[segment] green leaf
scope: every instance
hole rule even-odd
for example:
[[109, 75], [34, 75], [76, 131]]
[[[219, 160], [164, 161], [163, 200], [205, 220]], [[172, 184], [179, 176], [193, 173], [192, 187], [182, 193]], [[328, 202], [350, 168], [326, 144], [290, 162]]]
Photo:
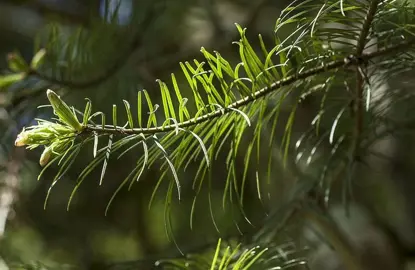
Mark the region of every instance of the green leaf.
[[99, 185], [102, 185], [102, 183], [106, 170], [109, 158], [110, 158], [111, 151], [113, 139], [113, 134], [111, 134], [110, 136], [109, 134], [109, 139], [108, 144], [106, 150], [106, 154], [103, 165], [101, 173], [100, 182], [99, 180]]
[[174, 74], [172, 72], [171, 76], [173, 85], [176, 95], [177, 99], [179, 102], [179, 121], [182, 122], [185, 120], [184, 117], [185, 116], [187, 120], [188, 119], [190, 118], [190, 115], [186, 107], [186, 103], [187, 99], [184, 99], [181, 94]]
[[178, 198], [180, 202], [181, 196], [181, 186], [175, 169], [173, 164], [168, 156], [167, 152], [165, 150], [158, 140], [156, 136], [153, 136], [154, 140], [154, 141], [157, 146], [161, 151], [171, 170], [175, 181], [178, 192]]
[[216, 267], [216, 262], [218, 259], [219, 254], [221, 247], [221, 239], [219, 239], [215, 253], [214, 257], [212, 261], [211, 268], [211, 270], [214, 270]]
[[40, 49], [33, 57], [30, 66], [33, 70], [35, 70], [43, 63], [45, 55], [46, 55], [46, 51], [45, 49]]
[[25, 79], [26, 75], [26, 73], [18, 73], [14, 74], [0, 75], [0, 90], [4, 90], [9, 86], [12, 84], [22, 80]]
[[117, 128], [117, 107], [114, 103], [113, 105], [112, 115], [113, 123], [114, 128]]
[[142, 102], [141, 91], [139, 91], [137, 95], [137, 118], [139, 127], [142, 128]]
[[87, 100], [87, 104], [86, 104], [83, 116], [83, 125], [85, 126], [87, 125], [90, 118], [91, 110], [92, 110], [91, 107], [91, 101], [89, 99], [85, 99]]
[[131, 111], [130, 105], [127, 100], [123, 100], [125, 107], [128, 119], [128, 122], [131, 129], [135, 128], [134, 127], [133, 119]]
[[148, 120], [147, 127], [147, 128], [151, 127], [151, 123], [155, 126], [157, 126], [157, 119], [155, 115], [156, 109], [157, 111], [158, 105], [156, 104], [153, 108], [153, 104], [149, 95], [147, 91], [145, 90], [143, 90], [143, 92], [145, 96], [149, 110], [149, 115], [150, 115]]

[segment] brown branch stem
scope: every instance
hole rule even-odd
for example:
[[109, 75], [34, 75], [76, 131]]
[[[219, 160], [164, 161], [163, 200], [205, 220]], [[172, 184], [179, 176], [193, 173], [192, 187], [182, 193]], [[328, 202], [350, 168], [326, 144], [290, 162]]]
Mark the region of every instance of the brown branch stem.
[[[355, 67], [356, 77], [356, 88], [354, 102], [355, 128], [354, 126], [353, 136], [354, 142], [351, 149], [352, 159], [354, 160], [357, 158], [360, 139], [363, 129], [364, 107], [363, 103], [364, 85], [363, 70], [362, 63], [358, 63]], [[362, 27], [357, 44], [355, 56], [359, 58], [363, 55], [364, 50], [367, 44], [367, 40], [369, 35], [371, 26], [377, 10], [379, 4], [379, 0], [371, 0], [365, 19], [363, 23]]]

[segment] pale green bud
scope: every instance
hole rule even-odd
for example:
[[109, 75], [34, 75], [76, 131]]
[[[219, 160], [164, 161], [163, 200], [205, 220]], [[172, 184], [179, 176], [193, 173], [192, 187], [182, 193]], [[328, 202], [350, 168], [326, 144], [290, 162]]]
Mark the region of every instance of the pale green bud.
[[63, 138], [67, 138], [75, 135], [74, 130], [70, 127], [57, 123], [47, 123], [43, 122], [38, 125], [27, 128], [26, 131], [24, 128], [22, 131], [17, 137], [15, 141], [15, 146], [19, 147], [27, 145], [36, 147], [36, 145], [48, 145], [55, 141]]
[[58, 116], [61, 121], [70, 126], [77, 131], [81, 131], [83, 127], [82, 126], [68, 105], [53, 91], [49, 89], [47, 91], [47, 96], [51, 104], [54, 109], [55, 114]]
[[25, 133], [24, 129], [20, 134], [19, 133], [15, 141], [15, 146], [19, 147], [24, 146], [28, 144], [28, 135], [26, 131]]
[[48, 147], [46, 147], [43, 152], [40, 158], [39, 163], [42, 167], [46, 165], [49, 161], [52, 154], [52, 147], [50, 146]]

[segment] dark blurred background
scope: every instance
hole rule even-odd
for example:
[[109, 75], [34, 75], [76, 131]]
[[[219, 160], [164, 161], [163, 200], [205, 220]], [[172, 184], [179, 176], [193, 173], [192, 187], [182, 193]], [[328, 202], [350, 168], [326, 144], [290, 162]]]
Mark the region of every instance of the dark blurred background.
[[[18, 50], [29, 62], [35, 52], [49, 41], [47, 49], [54, 57], [49, 59], [51, 68], [44, 72], [65, 83], [53, 82], [34, 77], [0, 91], [0, 172], [2, 207], [0, 214], [1, 235], [0, 250], [0, 270], [18, 264], [40, 262], [56, 269], [64, 269], [64, 265], [71, 265], [78, 269], [104, 269], [108, 265], [139, 260], [149, 261], [179, 255], [178, 249], [165, 232], [164, 207], [167, 186], [163, 185], [156, 194], [152, 207], [148, 209], [152, 192], [161, 172], [156, 166], [148, 169], [140, 183], [134, 185], [130, 191], [122, 189], [105, 217], [105, 209], [110, 198], [120, 183], [130, 171], [141, 151], [129, 153], [120, 160], [112, 157], [102, 186], [99, 186], [100, 169], [90, 175], [75, 196], [70, 211], [66, 211], [66, 205], [78, 174], [92, 158], [92, 146], [88, 146], [72, 168], [53, 188], [46, 209], [42, 205], [57, 168], [53, 167], [37, 182], [37, 176], [41, 169], [38, 163], [40, 152], [14, 148], [14, 139], [23, 126], [30, 125], [36, 117], [53, 117], [50, 109], [36, 107], [46, 103], [46, 88], [61, 89], [66, 101], [82, 110], [86, 97], [91, 98], [94, 111], [110, 112], [113, 103], [123, 108], [123, 98], [135, 104], [137, 89], [147, 89], [155, 100], [160, 99], [156, 79], [168, 79], [171, 73], [181, 74], [179, 62], [201, 58], [200, 47], [217, 50], [234, 64], [238, 61], [237, 46], [231, 43], [239, 38], [234, 22], [248, 28], [248, 38], [256, 43], [258, 32], [272, 45], [275, 21], [289, 1], [205, 0], [167, 0], [163, 1], [103, 0], [78, 1], [74, 0], [13, 0], [7, 1], [1, 0], [0, 8], [0, 70], [7, 70], [7, 55]], [[371, 159], [371, 168], [359, 170], [355, 195], [357, 203], [352, 207], [353, 218], [346, 218], [340, 204], [332, 209], [335, 217], [363, 251], [371, 251], [370, 258], [381, 261], [379, 269], [399, 269], [397, 261], [405, 261], [406, 269], [411, 269], [408, 261], [415, 247], [414, 199], [415, 187], [412, 180], [415, 175], [412, 152], [414, 135], [406, 133], [397, 137], [381, 140], [376, 149], [389, 157]], [[173, 235], [182, 252], [201, 250], [209, 244], [215, 245], [218, 237], [239, 236], [239, 230], [251, 234], [262, 222], [268, 212], [279, 204], [279, 198], [291, 181], [277, 161], [272, 172], [275, 178], [271, 186], [273, 199], [263, 206], [257, 197], [254, 166], [248, 170], [248, 178], [244, 203], [245, 213], [254, 225], [249, 225], [238, 209], [223, 211], [221, 204], [226, 175], [223, 154], [213, 168], [212, 207], [219, 232], [215, 229], [209, 210], [207, 195], [200, 196], [196, 208], [193, 229], [189, 227], [190, 211], [194, 194], [190, 183], [197, 169], [196, 164], [179, 173], [185, 192], [183, 201], [172, 206]], [[303, 235], [310, 240], [312, 248], [311, 269], [342, 269], [332, 250], [306, 230]], [[309, 102], [302, 105], [298, 113], [294, 136], [301, 135], [307, 128], [318, 103]], [[183, 95], [192, 96], [180, 74]], [[286, 118], [290, 111], [288, 104], [281, 114]], [[244, 168], [244, 155], [237, 159], [240, 167]], [[75, 64], [61, 60], [73, 57]], [[397, 118], [408, 111], [396, 111]], [[266, 164], [261, 164], [258, 170], [266, 170]], [[267, 155], [270, 149], [263, 149], [263, 154]], [[201, 194], [208, 193], [205, 186]], [[404, 87], [413, 88], [413, 83]]]
[[[74, 57], [81, 57], [82, 52], [91, 56], [90, 66], [65, 70], [66, 63], [57, 63], [63, 72], [52, 74], [75, 84], [64, 85], [66, 100], [80, 108], [84, 106], [84, 98], [89, 97], [93, 102], [93, 110], [109, 111], [114, 103], [123, 107], [122, 100], [126, 99], [135, 104], [137, 89], [147, 89], [156, 100], [159, 93], [155, 80], [168, 78], [172, 72], [180, 74], [179, 62], [193, 59], [200, 56], [200, 47], [215, 48], [232, 58], [236, 55], [236, 45], [232, 46], [230, 41], [237, 40], [236, 22], [249, 27], [253, 36], [263, 31], [271, 36], [275, 19], [284, 3], [240, 1], [134, 1], [130, 0], [100, 1], [0, 1], [0, 50], [1, 54], [0, 69], [7, 70], [7, 53], [19, 51], [26, 60], [30, 60], [38, 46], [48, 40], [53, 32], [57, 32], [56, 41], [63, 55], [71, 37], [81, 27], [80, 36], [85, 39], [84, 46], [73, 50]], [[45, 92], [47, 88], [60, 89], [58, 85], [33, 78], [24, 83], [12, 86], [8, 90], [0, 93], [1, 105], [0, 109], [2, 145], [1, 158], [2, 170], [0, 174], [13, 199], [13, 206], [9, 209], [6, 229], [0, 247], [2, 259], [9, 264], [21, 262], [26, 263], [38, 261], [54, 267], [65, 264], [87, 267], [99, 263], [108, 263], [150, 258], [154, 259], [178, 255], [178, 250], [165, 233], [164, 211], [165, 187], [159, 191], [149, 211], [148, 206], [153, 189], [160, 175], [158, 168], [150, 168], [141, 181], [129, 191], [125, 190], [118, 195], [106, 217], [104, 211], [110, 197], [134, 164], [134, 154], [119, 160], [111, 160], [103, 185], [98, 187], [100, 170], [91, 175], [77, 194], [70, 211], [66, 212], [66, 205], [78, 174], [92, 157], [89, 150], [76, 163], [73, 169], [54, 187], [47, 208], [42, 209], [46, 194], [57, 168], [53, 168], [37, 182], [39, 151], [28, 151], [13, 148], [14, 138], [23, 126], [30, 124], [36, 116], [51, 117], [51, 110], [35, 108], [39, 105], [47, 103]], [[193, 195], [190, 191], [188, 198], [173, 207], [174, 234], [180, 247], [185, 251], [210, 243], [216, 244], [219, 235], [216, 231], [208, 213], [207, 198], [200, 197], [193, 232], [189, 227], [189, 216]], [[218, 210], [216, 219], [223, 235], [237, 232], [232, 219], [225, 216], [223, 211]], [[221, 168], [217, 168], [217, 192], [213, 191], [214, 203], [219, 210], [222, 192]], [[193, 177], [197, 167], [189, 167], [189, 175], [181, 173], [181, 180], [186, 183], [186, 177]], [[265, 215], [261, 212], [255, 215], [260, 219]]]

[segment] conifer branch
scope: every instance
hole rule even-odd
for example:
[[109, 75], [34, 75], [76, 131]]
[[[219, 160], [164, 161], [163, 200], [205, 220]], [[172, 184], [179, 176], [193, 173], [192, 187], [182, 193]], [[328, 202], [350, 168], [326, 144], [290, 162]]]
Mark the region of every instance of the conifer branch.
[[354, 55], [347, 57], [342, 60], [338, 60], [332, 61], [319, 67], [309, 69], [275, 82], [270, 85], [259, 90], [250, 95], [235, 102], [226, 107], [180, 123], [148, 128], [127, 128], [119, 126], [107, 125], [103, 128], [102, 125], [87, 125], [83, 131], [83, 134], [95, 132], [101, 134], [146, 134], [154, 134], [162, 132], [166, 132], [174, 130], [178, 128], [183, 128], [197, 125], [218, 117], [235, 109], [242, 107], [282, 87], [290, 85], [298, 81], [332, 70], [339, 68], [346, 68], [352, 66], [359, 66], [362, 62], [366, 63], [375, 58], [381, 56], [415, 45], [415, 39], [406, 41], [390, 47], [384, 48], [374, 52], [363, 54], [360, 56]]
[[[39, 164], [48, 166], [57, 160], [61, 168], [55, 178], [51, 188], [69, 169], [85, 142], [94, 140], [93, 160], [80, 174], [76, 185], [69, 199], [68, 207], [80, 185], [93, 170], [103, 162], [100, 184], [105, 173], [110, 154], [122, 151], [119, 157], [142, 144], [144, 155], [138, 156], [137, 165], [122, 182], [110, 201], [108, 208], [116, 194], [129, 182], [130, 186], [139, 180], [144, 169], [153, 165], [160, 157], [164, 159], [161, 169], [164, 173], [155, 187], [150, 204], [167, 170], [171, 170], [177, 186], [180, 200], [180, 183], [175, 170], [185, 168], [203, 152], [205, 156], [193, 181], [193, 187], [200, 186], [221, 147], [217, 142], [233, 137], [226, 163], [228, 172], [223, 199], [223, 206], [235, 190], [238, 201], [242, 202], [245, 185], [245, 171], [240, 188], [234, 172], [239, 169], [235, 166], [240, 144], [244, 147], [242, 133], [253, 117], [258, 124], [254, 131], [256, 137], [251, 141], [245, 154], [245, 166], [252, 160], [251, 150], [257, 145], [257, 165], [260, 164], [260, 142], [262, 126], [273, 120], [274, 131], [285, 95], [292, 95], [296, 99], [294, 88], [299, 82], [302, 88], [300, 100], [322, 89], [329, 91], [327, 84], [316, 84], [327, 75], [331, 81], [339, 72], [341, 77], [350, 67], [357, 80], [352, 99], [354, 112], [344, 134], [335, 142], [333, 133], [343, 110], [342, 109], [334, 121], [330, 138], [331, 150], [330, 159], [341, 156], [341, 160], [325, 165], [320, 179], [312, 178], [304, 187], [296, 180], [294, 194], [290, 193], [287, 205], [277, 214], [279, 222], [267, 218], [263, 236], [270, 232], [277, 234], [283, 229], [287, 228], [294, 218], [303, 217], [304, 222], [310, 221], [318, 226], [348, 268], [356, 270], [366, 269], [363, 260], [333, 220], [325, 219], [330, 194], [324, 192], [329, 191], [331, 184], [340, 178], [344, 180], [344, 171], [351, 169], [349, 165], [358, 161], [358, 151], [364, 147], [364, 117], [372, 112], [364, 111], [364, 87], [367, 81], [365, 68], [383, 66], [376, 60], [387, 60], [383, 56], [390, 54], [388, 58], [396, 57], [400, 58], [415, 45], [415, 39], [409, 39], [405, 34], [392, 37], [403, 42], [397, 44], [388, 42], [388, 36], [377, 44], [396, 44], [389, 47], [380, 46], [376, 52], [364, 52], [372, 36], [385, 33], [380, 31], [373, 34], [371, 28], [378, 23], [379, 0], [368, 1], [364, 5], [366, 16], [360, 26], [352, 29], [324, 27], [319, 29], [319, 23], [332, 22], [331, 9], [325, 4], [318, 9], [318, 15], [305, 23], [294, 16], [286, 22], [277, 21], [278, 27], [293, 22], [303, 25], [290, 38], [298, 36], [291, 46], [286, 46], [291, 40], [278, 41], [270, 52], [261, 41], [263, 55], [258, 55], [246, 39], [245, 30], [238, 26], [241, 37], [239, 42], [241, 61], [235, 69], [218, 54], [214, 55], [202, 50], [207, 62], [180, 63], [195, 98], [194, 102], [198, 113], [192, 117], [185, 105], [188, 99], [183, 98], [174, 75], [171, 76], [175, 93], [163, 82], [159, 81], [165, 122], [157, 124], [156, 112], [157, 108], [146, 91], [139, 92], [137, 118], [139, 128], [135, 128], [130, 103], [124, 100], [128, 121], [124, 127], [117, 125], [117, 106], [113, 105], [112, 126], [105, 122], [106, 116], [101, 112], [92, 113], [90, 100], [86, 104], [84, 113], [66, 105], [53, 91], [48, 91], [48, 98], [59, 121], [55, 123], [40, 119], [37, 125], [22, 131], [14, 144], [32, 149], [45, 145]], [[330, 47], [320, 46], [328, 34], [328, 39], [340, 37], [349, 46], [345, 55]], [[292, 123], [296, 117], [294, 108], [286, 124], [283, 141], [284, 161], [289, 152]], [[307, 166], [318, 159], [314, 155], [320, 143], [325, 137], [321, 136], [308, 157]], [[270, 94], [282, 94], [279, 102], [268, 115], [268, 106], [275, 101]], [[107, 146], [98, 150], [98, 137], [109, 134]], [[297, 178], [307, 177], [297, 167], [298, 163], [296, 158], [293, 171]], [[144, 121], [142, 106], [145, 97], [150, 117]], [[258, 198], [262, 201], [260, 177], [257, 171]], [[166, 205], [171, 205], [173, 192], [169, 191], [166, 197]], [[313, 39], [301, 39], [310, 32], [317, 34]], [[335, 153], [346, 137], [347, 147]], [[271, 175], [272, 156], [270, 154], [267, 173]], [[101, 116], [101, 124], [94, 123], [91, 118]], [[318, 117], [328, 108], [322, 104]], [[339, 15], [336, 19], [340, 22], [349, 19]], [[273, 148], [274, 137], [272, 132], [269, 148]], [[338, 15], [344, 12], [342, 2], [340, 10], [336, 8]], [[240, 77], [239, 66], [247, 73]], [[354, 5], [347, 10], [363, 10]], [[83, 121], [79, 122], [77, 114], [83, 114]], [[344, 25], [355, 22], [352, 16]], [[174, 105], [174, 93], [180, 107]], [[231, 192], [226, 188], [231, 184], [235, 185]], [[251, 82], [239, 85], [235, 84], [244, 80]], [[243, 210], [241, 204], [241, 211], [246, 220], [250, 223]], [[344, 158], [343, 154], [350, 155], [350, 159]], [[261, 239], [255, 230], [255, 238]], [[245, 239], [249, 239], [249, 235], [243, 234]], [[293, 48], [298, 48], [300, 52], [296, 53]], [[80, 88], [75, 85], [68, 85], [73, 88]], [[56, 79], [55, 84], [63, 83]], [[267, 60], [263, 63], [264, 54]], [[192, 206], [191, 220], [194, 211]], [[161, 136], [157, 133], [167, 133]], [[241, 114], [236, 116], [235, 111]], [[214, 218], [210, 207], [213, 222]]]

